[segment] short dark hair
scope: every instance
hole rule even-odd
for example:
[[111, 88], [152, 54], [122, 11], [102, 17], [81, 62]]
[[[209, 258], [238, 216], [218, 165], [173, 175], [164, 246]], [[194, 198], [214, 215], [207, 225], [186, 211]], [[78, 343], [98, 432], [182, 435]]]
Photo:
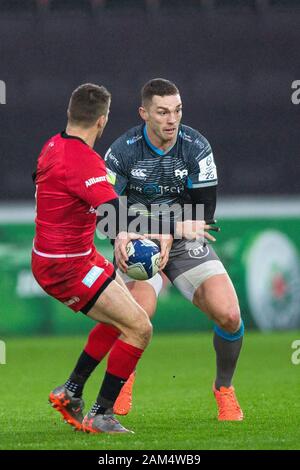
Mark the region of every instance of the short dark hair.
[[111, 95], [105, 87], [89, 83], [81, 85], [73, 91], [69, 102], [68, 111], [69, 122], [74, 125], [78, 125], [82, 127], [91, 127], [101, 115], [106, 115], [108, 110], [109, 104], [111, 99]]
[[163, 96], [169, 96], [179, 94], [179, 90], [174, 83], [168, 80], [160, 78], [156, 78], [149, 81], [144, 85], [141, 91], [141, 99], [143, 105], [151, 101], [154, 95]]

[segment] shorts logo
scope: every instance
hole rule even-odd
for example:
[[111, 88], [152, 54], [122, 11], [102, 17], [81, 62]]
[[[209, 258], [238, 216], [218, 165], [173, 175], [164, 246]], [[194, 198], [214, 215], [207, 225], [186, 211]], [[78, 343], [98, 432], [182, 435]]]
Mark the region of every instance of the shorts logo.
[[74, 304], [74, 303], [78, 303], [80, 300], [80, 298], [75, 296], [69, 299], [69, 300], [64, 302], [64, 303], [66, 306], [70, 306]]
[[100, 276], [104, 271], [105, 270], [97, 266], [93, 266], [83, 279], [82, 282], [85, 285], [90, 288], [94, 283]]
[[94, 177], [87, 180], [85, 182], [86, 187], [88, 187], [94, 184], [101, 182], [107, 181], [107, 176], [102, 176], [98, 177]]
[[188, 253], [191, 258], [200, 259], [201, 259], [209, 255], [209, 248], [207, 245], [203, 246], [201, 245], [197, 247], [189, 249]]

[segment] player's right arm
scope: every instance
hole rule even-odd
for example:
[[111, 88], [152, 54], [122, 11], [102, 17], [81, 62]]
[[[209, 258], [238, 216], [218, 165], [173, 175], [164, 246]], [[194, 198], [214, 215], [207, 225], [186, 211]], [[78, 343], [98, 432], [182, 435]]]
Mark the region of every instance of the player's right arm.
[[126, 168], [126, 164], [125, 160], [122, 156], [121, 152], [117, 151], [112, 145], [107, 151], [104, 158], [107, 170], [108, 181], [113, 185], [115, 190], [118, 195], [121, 195], [125, 193], [127, 185], [129, 180], [128, 169]]
[[66, 182], [69, 192], [83, 201], [94, 209], [109, 201], [118, 197], [113, 187], [109, 182], [107, 178], [107, 174], [105, 165], [102, 159], [94, 152], [92, 153], [87, 150], [86, 153], [81, 154], [81, 158], [77, 160], [75, 166], [73, 160], [66, 163]]

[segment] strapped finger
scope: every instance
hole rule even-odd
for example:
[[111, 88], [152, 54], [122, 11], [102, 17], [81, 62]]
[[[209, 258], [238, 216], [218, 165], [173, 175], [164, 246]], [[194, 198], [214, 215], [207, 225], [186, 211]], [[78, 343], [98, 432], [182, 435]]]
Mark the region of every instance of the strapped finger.
[[211, 241], [215, 242], [216, 240], [210, 233], [206, 232], [204, 234], [205, 238], [206, 238]]
[[217, 223], [217, 219], [210, 219], [205, 221], [207, 225], [212, 225]]
[[207, 229], [208, 230], [218, 232], [220, 232], [220, 227], [216, 226], [212, 227], [209, 225]]

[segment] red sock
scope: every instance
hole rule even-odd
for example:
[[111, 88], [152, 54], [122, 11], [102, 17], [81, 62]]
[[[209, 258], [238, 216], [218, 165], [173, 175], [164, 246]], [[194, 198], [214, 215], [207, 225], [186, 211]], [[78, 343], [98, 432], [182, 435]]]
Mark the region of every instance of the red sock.
[[113, 326], [102, 323], [98, 323], [91, 331], [89, 335], [87, 343], [84, 350], [87, 354], [96, 360], [101, 361], [106, 355], [110, 350], [120, 334], [119, 330]]
[[127, 380], [131, 373], [135, 370], [137, 362], [138, 362], [143, 352], [143, 350], [127, 343], [117, 338], [114, 345], [108, 358], [107, 371], [110, 374]]

